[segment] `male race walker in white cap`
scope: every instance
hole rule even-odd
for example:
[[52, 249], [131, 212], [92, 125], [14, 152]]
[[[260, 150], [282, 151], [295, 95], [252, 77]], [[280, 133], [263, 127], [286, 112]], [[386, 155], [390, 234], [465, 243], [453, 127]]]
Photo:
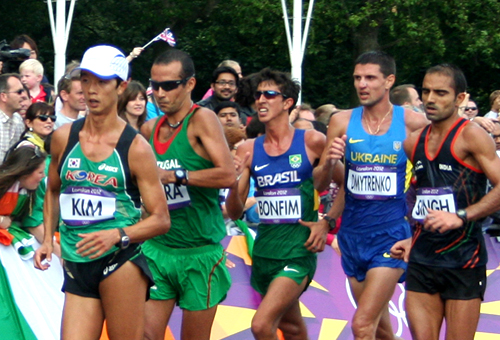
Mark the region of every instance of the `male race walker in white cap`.
[[[44, 212], [45, 240], [35, 255], [35, 267], [46, 270], [51, 259], [53, 236], [60, 217], [61, 246], [64, 263], [64, 283], [65, 301], [62, 323], [61, 338], [74, 340], [83, 339], [99, 339], [105, 318], [109, 339], [143, 339], [145, 302], [149, 288], [152, 284], [151, 274], [141, 250], [140, 242], [168, 231], [170, 222], [165, 196], [157, 173], [155, 158], [147, 142], [117, 115], [118, 96], [123, 92], [127, 85], [128, 64], [123, 53], [111, 46], [99, 45], [85, 51], [80, 68], [81, 82], [89, 112], [87, 117], [61, 127], [54, 133], [52, 141], [52, 161], [50, 165]], [[141, 198], [149, 216], [141, 221]]]

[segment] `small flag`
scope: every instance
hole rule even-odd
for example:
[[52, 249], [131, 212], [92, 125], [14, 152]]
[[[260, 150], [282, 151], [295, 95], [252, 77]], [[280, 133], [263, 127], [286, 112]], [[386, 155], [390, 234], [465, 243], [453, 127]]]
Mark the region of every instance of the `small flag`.
[[162, 33], [158, 35], [158, 39], [160, 39], [166, 42], [171, 46], [173, 47], [176, 45], [176, 41], [174, 36], [172, 32], [167, 27]]
[[166, 28], [165, 30], [150, 41], [145, 45], [142, 48], [144, 49], [152, 43], [156, 41], [162, 40], [166, 42], [171, 46], [173, 47], [176, 45], [176, 41], [174, 36], [172, 32], [171, 33], [170, 28]]

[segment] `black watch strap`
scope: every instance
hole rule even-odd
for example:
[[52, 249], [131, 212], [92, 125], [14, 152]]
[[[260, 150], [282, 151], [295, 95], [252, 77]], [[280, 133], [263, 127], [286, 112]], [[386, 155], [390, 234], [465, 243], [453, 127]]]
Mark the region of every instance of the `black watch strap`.
[[[183, 185], [183, 184], [187, 185], [188, 181], [188, 171], [185, 169], [178, 169], [174, 170], [174, 173], [176, 180], [175, 184], [178, 186]], [[184, 181], [185, 179], [185, 183]]]
[[463, 225], [464, 227], [467, 223], [468, 222], [467, 213], [465, 209], [460, 209], [456, 211], [456, 215], [463, 221]]
[[324, 219], [328, 222], [329, 226], [329, 227], [330, 232], [331, 230], [335, 229], [336, 225], [336, 219], [331, 217], [327, 215], [326, 215], [322, 218]]

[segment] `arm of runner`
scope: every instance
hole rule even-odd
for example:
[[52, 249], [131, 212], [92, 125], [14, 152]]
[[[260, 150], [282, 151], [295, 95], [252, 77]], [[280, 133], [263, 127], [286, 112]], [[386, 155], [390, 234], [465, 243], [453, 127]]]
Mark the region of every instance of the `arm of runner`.
[[35, 251], [34, 262], [35, 267], [42, 270], [47, 270], [50, 266], [49, 262], [52, 260], [53, 244], [53, 236], [59, 221], [59, 198], [61, 183], [58, 171], [59, 163], [67, 143], [71, 123], [61, 127], [53, 133], [51, 145], [51, 162], [49, 166], [47, 186], [44, 203], [44, 237], [43, 242], [40, 247]]
[[[323, 219], [317, 222], [306, 222], [299, 219], [299, 223], [311, 229], [311, 233], [308, 239], [304, 245], [310, 252], [319, 252], [323, 251], [329, 230], [330, 230], [329, 223]], [[344, 208], [344, 167], [342, 162], [338, 162], [333, 171], [333, 179], [339, 187], [339, 190], [331, 208], [327, 213], [329, 217], [337, 219], [340, 217]]]
[[321, 158], [319, 165], [315, 168], [313, 172], [315, 180], [315, 188], [320, 192], [325, 190], [329, 185], [332, 179], [333, 175], [333, 170], [336, 166], [337, 162], [344, 157], [345, 149], [345, 143], [347, 139], [346, 134], [341, 137], [335, 137], [331, 142], [330, 140], [327, 142], [323, 152]]
[[[129, 155], [129, 163], [131, 174], [136, 181], [144, 204], [149, 215], [148, 217], [131, 226], [123, 229], [132, 243], [137, 243], [168, 232], [170, 225], [170, 220], [165, 193], [157, 175], [156, 166], [156, 160], [151, 148], [142, 136], [136, 136], [130, 148]], [[83, 256], [87, 256], [91, 259], [99, 257], [120, 241], [121, 238], [118, 229], [112, 229], [78, 235], [83, 239], [76, 244], [78, 248], [77, 252]]]
[[410, 236], [410, 238], [403, 240], [397, 242], [391, 247], [390, 252], [392, 258], [403, 260], [408, 263], [411, 247], [412, 239]]
[[[477, 162], [479, 168], [483, 171], [494, 187], [491, 191], [484, 196], [480, 201], [465, 208], [468, 220], [476, 220], [487, 216], [496, 211], [500, 210], [500, 179], [500, 159], [497, 155], [495, 145], [491, 137], [481, 128], [475, 124], [469, 124], [463, 130], [461, 138], [461, 143], [464, 147], [467, 154]], [[424, 227], [429, 230], [442, 233], [448, 230], [459, 228], [463, 225], [463, 221], [455, 213], [451, 213], [444, 211], [430, 210], [424, 221]]]
[[321, 192], [325, 190], [329, 185], [332, 179], [333, 174], [333, 170], [339, 159], [342, 159], [344, 156], [347, 138], [345, 134], [350, 117], [350, 111], [344, 111], [331, 116], [327, 134], [327, 139], [326, 146], [322, 153], [319, 165], [314, 169], [315, 189]]
[[[190, 124], [196, 138], [201, 141], [201, 147], [194, 149], [199, 155], [209, 160], [214, 164], [213, 168], [196, 171], [189, 171], [189, 178], [188, 185], [211, 188], [228, 188], [233, 186], [236, 179], [236, 173], [231, 154], [224, 136], [223, 130], [219, 120], [213, 111], [201, 107], [191, 118]], [[188, 126], [188, 137], [190, 133]]]
[[418, 113], [409, 109], [405, 109], [405, 123], [407, 130], [408, 133], [418, 130], [424, 127], [430, 123], [430, 122], [426, 117], [426, 116], [420, 113]]
[[495, 127], [495, 122], [498, 122], [498, 119], [494, 118], [479, 117], [475, 117], [472, 121], [478, 124], [485, 129], [488, 133], [492, 133]]
[[225, 203], [228, 215], [232, 220], [236, 220], [240, 218], [244, 212], [245, 204], [248, 195], [250, 183], [250, 176], [251, 156], [253, 149], [254, 140], [248, 140], [238, 147], [236, 156], [235, 157], [235, 166], [237, 169], [238, 178], [230, 189]]

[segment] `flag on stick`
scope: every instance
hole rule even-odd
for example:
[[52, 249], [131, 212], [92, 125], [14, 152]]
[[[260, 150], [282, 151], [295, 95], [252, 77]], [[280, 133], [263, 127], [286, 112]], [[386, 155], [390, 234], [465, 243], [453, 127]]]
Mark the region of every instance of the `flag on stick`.
[[170, 28], [166, 28], [166, 29], [142, 47], [143, 49], [150, 45], [152, 43], [156, 41], [162, 40], [166, 42], [171, 46], [173, 47], [176, 45], [176, 41], [174, 36], [172, 32], [171, 33]]

